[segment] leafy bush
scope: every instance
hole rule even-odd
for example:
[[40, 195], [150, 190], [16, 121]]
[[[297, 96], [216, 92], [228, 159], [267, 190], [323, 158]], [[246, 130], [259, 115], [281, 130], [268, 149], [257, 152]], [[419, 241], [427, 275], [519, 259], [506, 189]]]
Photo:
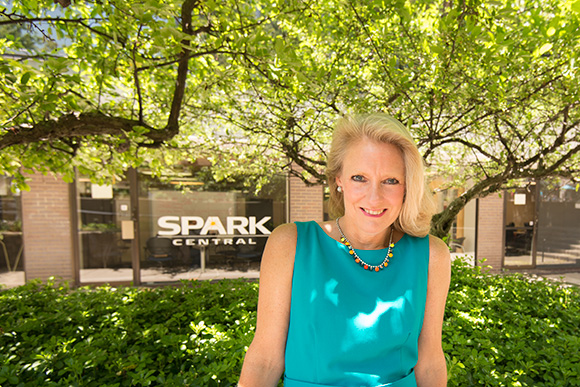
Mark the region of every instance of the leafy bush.
[[[127, 386], [136, 385], [233, 386], [237, 381], [245, 351], [252, 338], [256, 320], [257, 284], [240, 280], [225, 280], [216, 283], [185, 281], [180, 287], [147, 288], [109, 287], [70, 289], [64, 284], [33, 282], [19, 288], [0, 292], [0, 386]], [[580, 294], [578, 289], [519, 275], [493, 276], [455, 261], [443, 332], [449, 375], [449, 386], [580, 386], [580, 344], [578, 334], [580, 319]]]
[[255, 326], [257, 295], [257, 284], [235, 279], [217, 283], [201, 282], [184, 282], [182, 286], [150, 289], [125, 287], [121, 288], [101, 287], [95, 289], [83, 288], [72, 291], [65, 285], [52, 283], [43, 286], [38, 281], [0, 294], [0, 385], [53, 386], [129, 386], [133, 385], [228, 386], [237, 382], [246, 347], [250, 344]]
[[479, 267], [473, 268], [460, 261], [453, 263], [452, 277], [443, 330], [443, 343], [448, 365], [449, 386], [580, 386], [580, 293], [576, 287], [567, 286], [538, 278], [530, 278], [521, 274], [499, 275], [485, 275]]

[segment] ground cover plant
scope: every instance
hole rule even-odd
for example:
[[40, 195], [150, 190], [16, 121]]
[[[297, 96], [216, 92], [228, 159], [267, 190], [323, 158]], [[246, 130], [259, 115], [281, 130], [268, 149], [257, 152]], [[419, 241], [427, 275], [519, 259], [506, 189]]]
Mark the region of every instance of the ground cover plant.
[[124, 287], [120, 288], [100, 287], [95, 289], [83, 288], [71, 291], [65, 284], [44, 286], [37, 282], [0, 293], [0, 385], [53, 386], [145, 386], [149, 385], [186, 386], [227, 386], [236, 383], [246, 347], [251, 341], [256, 318], [257, 284], [239, 280], [217, 282], [185, 282], [180, 287], [144, 288]]
[[[65, 284], [52, 281], [47, 284], [33, 282], [21, 287], [0, 292], [0, 386], [141, 386], [150, 385], [231, 386], [236, 384], [246, 348], [250, 343], [255, 325], [258, 283], [241, 280], [225, 280], [215, 283], [193, 281], [159, 288], [109, 287], [71, 289]], [[458, 260], [454, 265], [443, 334], [444, 348], [448, 362], [449, 386], [580, 386], [580, 293], [577, 288], [521, 275], [489, 275]]]
[[449, 386], [470, 386], [474, 385], [493, 386], [580, 386], [580, 293], [578, 288], [520, 274], [500, 275], [489, 275], [482, 273], [483, 269], [470, 267], [460, 260], [453, 263], [452, 277], [445, 317], [443, 340], [448, 366]]

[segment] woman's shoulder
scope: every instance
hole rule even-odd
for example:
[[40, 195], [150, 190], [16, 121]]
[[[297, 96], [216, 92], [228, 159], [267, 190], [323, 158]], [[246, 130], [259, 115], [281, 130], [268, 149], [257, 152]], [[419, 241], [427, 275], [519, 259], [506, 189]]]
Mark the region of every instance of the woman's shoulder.
[[449, 264], [450, 260], [450, 252], [448, 247], [446, 243], [439, 238], [433, 235], [429, 235], [429, 250], [430, 262], [441, 265], [442, 264], [445, 266]]
[[275, 228], [270, 235], [267, 241], [262, 258], [262, 268], [266, 268], [266, 269], [274, 267], [276, 271], [282, 270], [286, 268], [291, 268], [296, 250], [297, 238], [297, 232], [296, 225], [292, 223], [283, 224]]
[[279, 226], [275, 229], [275, 231], [279, 229], [281, 233], [295, 233], [299, 232], [298, 230], [314, 231], [318, 231], [320, 229], [330, 235], [334, 233], [336, 227], [334, 221], [316, 221], [313, 220], [309, 221], [298, 221], [291, 223], [286, 223]]
[[320, 231], [325, 233], [332, 238], [335, 238], [334, 234], [337, 232], [333, 227], [334, 223], [329, 221], [322, 222], [312, 221], [305, 222], [285, 223], [275, 228], [272, 232], [269, 238], [269, 242], [274, 243], [280, 243], [292, 246], [296, 246], [299, 234], [303, 235], [308, 234], [313, 235]]
[[435, 252], [444, 253], [449, 253], [449, 249], [447, 245], [444, 241], [437, 237], [431, 234], [428, 235], [429, 239], [429, 242], [431, 251]]
[[296, 245], [297, 235], [297, 225], [294, 223], [285, 223], [278, 226], [273, 230], [268, 239], [268, 243], [274, 243], [283, 244]]

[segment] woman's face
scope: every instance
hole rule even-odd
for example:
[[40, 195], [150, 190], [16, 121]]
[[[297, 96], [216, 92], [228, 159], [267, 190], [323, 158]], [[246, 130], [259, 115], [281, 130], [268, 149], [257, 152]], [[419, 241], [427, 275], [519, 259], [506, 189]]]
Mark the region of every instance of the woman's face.
[[380, 234], [396, 220], [401, 210], [405, 193], [405, 166], [401, 150], [393, 144], [375, 142], [365, 138], [350, 146], [343, 163], [341, 173], [336, 177], [336, 181], [343, 191], [345, 210], [345, 221], [354, 222], [358, 232], [368, 234]]

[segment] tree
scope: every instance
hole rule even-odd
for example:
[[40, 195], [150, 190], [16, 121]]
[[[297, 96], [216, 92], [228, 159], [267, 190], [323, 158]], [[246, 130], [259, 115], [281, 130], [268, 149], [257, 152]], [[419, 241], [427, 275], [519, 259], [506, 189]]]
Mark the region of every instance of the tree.
[[[326, 129], [337, 116], [348, 112], [381, 110], [391, 113], [412, 129], [433, 172], [453, 178], [452, 183], [463, 186], [472, 181], [466, 192], [434, 218], [432, 232], [442, 237], [447, 234], [457, 213], [473, 198], [495, 192], [520, 179], [540, 179], [552, 176], [575, 178], [580, 177], [580, 122], [578, 78], [579, 26], [580, 2], [527, 0], [516, 4], [491, 1], [434, 2], [430, 1], [400, 2], [328, 2], [312, 4], [307, 15], [290, 15], [281, 34], [282, 48], [277, 50], [280, 62], [290, 68], [283, 77], [272, 71], [259, 83], [230, 98], [253, 95], [268, 103], [253, 110], [244, 104], [226, 118], [248, 132], [265, 136], [284, 154], [322, 182], [323, 152], [328, 136]], [[246, 84], [256, 77], [250, 73]], [[258, 122], [263, 126], [243, 124]]]
[[3, 36], [0, 52], [4, 60], [0, 65], [0, 94], [6, 103], [0, 115], [1, 128], [0, 137], [0, 173], [17, 176], [16, 184], [25, 188], [26, 184], [20, 172], [34, 169], [61, 173], [69, 182], [73, 177], [75, 168], [99, 181], [121, 174], [129, 167], [149, 162], [150, 167], [160, 173], [166, 161], [171, 162], [184, 155], [167, 153], [172, 149], [184, 149], [188, 157], [196, 158], [196, 152], [190, 152], [192, 131], [179, 131], [205, 119], [187, 107], [199, 105], [207, 96], [207, 91], [218, 77], [228, 76], [228, 59], [248, 55], [242, 50], [243, 42], [271, 18], [273, 12], [294, 12], [294, 4], [275, 8], [266, 2], [240, 4], [235, 7], [220, 2], [192, 0], [176, 1], [91, 1], [77, 2], [65, 8], [46, 1], [23, 1], [0, 10], [0, 26], [21, 26], [52, 43], [52, 47], [31, 47], [9, 35]]
[[126, 2], [77, 1], [65, 9], [45, 2], [24, 1], [1, 12], [0, 25], [25, 25], [58, 45], [53, 50], [27, 49], [14, 39], [2, 44], [4, 63], [0, 65], [0, 94], [11, 103], [1, 114], [0, 173], [18, 175], [19, 168], [58, 171], [71, 180], [73, 167], [98, 179], [121, 173], [128, 167], [146, 163], [158, 173], [179, 158], [210, 157], [216, 179], [235, 179], [241, 175], [257, 175], [295, 163], [305, 170], [298, 175], [324, 182], [325, 155], [334, 121], [343, 114], [382, 110], [397, 117], [412, 130], [433, 173], [450, 176], [455, 184], [468, 185], [467, 191], [434, 219], [433, 232], [440, 236], [447, 235], [454, 217], [470, 199], [503, 189], [517, 179], [538, 179], [550, 176], [578, 177], [580, 144], [578, 70], [580, 0], [526, 0], [516, 3], [483, 0], [443, 1], [286, 1], [279, 5], [266, 0], [240, 2], [135, 0]]

